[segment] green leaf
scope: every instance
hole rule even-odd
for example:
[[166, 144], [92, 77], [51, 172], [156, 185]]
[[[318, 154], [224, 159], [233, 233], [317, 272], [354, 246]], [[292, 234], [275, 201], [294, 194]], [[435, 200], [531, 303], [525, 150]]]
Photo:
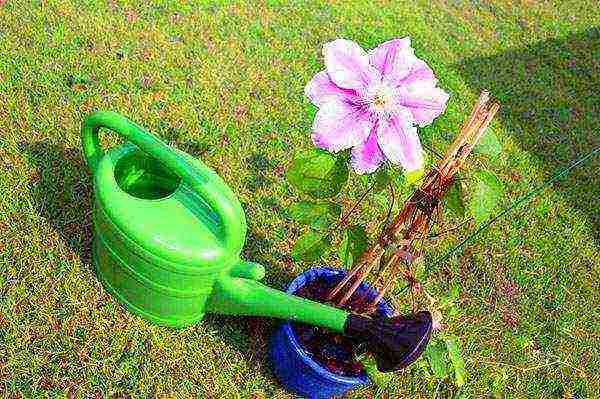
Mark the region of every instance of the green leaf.
[[414, 366], [413, 367], [421, 372], [425, 377], [425, 379], [429, 379], [431, 378], [431, 374], [429, 370], [429, 366], [427, 360], [422, 357], [416, 361], [416, 362]]
[[457, 300], [459, 298], [460, 290], [460, 286], [456, 283], [452, 283], [449, 290], [447, 294], [448, 298], [453, 301], [453, 300]]
[[325, 202], [314, 203], [314, 202], [302, 201], [291, 205], [289, 209], [290, 215], [294, 220], [301, 224], [307, 225], [317, 230], [325, 230], [335, 223], [339, 219], [341, 212], [341, 206], [333, 203]]
[[341, 154], [337, 157], [328, 152], [317, 149], [310, 150], [312, 151], [297, 154], [286, 174], [287, 180], [299, 191], [317, 199], [330, 198], [338, 194], [346, 182], [348, 177], [347, 154]]
[[361, 354], [357, 359], [363, 366], [366, 372], [369, 377], [377, 387], [384, 387], [388, 385], [391, 381], [392, 377], [392, 373], [385, 373], [378, 371], [375, 360], [372, 357], [365, 354]]
[[465, 207], [463, 197], [462, 188], [462, 184], [460, 180], [455, 180], [450, 187], [447, 193], [443, 198], [444, 205], [452, 212], [458, 216], [464, 217], [465, 213]]
[[442, 296], [439, 301], [440, 306], [445, 307], [452, 305], [459, 297], [460, 292], [460, 288], [458, 284], [454, 283], [452, 283], [447, 293]]
[[338, 255], [345, 266], [350, 267], [359, 259], [367, 248], [368, 244], [368, 237], [365, 230], [362, 226], [359, 225], [355, 226], [351, 226], [344, 231], [344, 238], [338, 249]]
[[421, 167], [421, 168], [411, 171], [406, 171], [405, 169], [405, 177], [408, 184], [413, 185], [418, 185], [421, 181], [424, 176], [425, 170], [425, 166], [427, 163], [427, 155], [423, 150], [422, 154], [423, 158], [423, 163]]
[[485, 134], [481, 138], [478, 144], [474, 147], [474, 152], [485, 155], [491, 157], [495, 157], [499, 155], [502, 151], [502, 147], [496, 135], [492, 130], [488, 128]]
[[448, 318], [452, 318], [458, 316], [460, 313], [460, 309], [459, 307], [455, 305], [450, 305], [446, 310], [446, 314]]
[[434, 342], [430, 342], [425, 351], [425, 355], [427, 358], [430, 366], [435, 377], [439, 379], [444, 379], [448, 375], [447, 354], [445, 346], [443, 342], [436, 341]]
[[330, 242], [328, 238], [319, 233], [309, 230], [294, 244], [291, 255], [294, 260], [298, 261], [313, 262], [322, 257], [324, 253], [330, 248]]
[[391, 178], [387, 171], [387, 169], [383, 167], [381, 167], [376, 173], [374, 179], [375, 177], [375, 183], [372, 192], [375, 193], [381, 192], [387, 188], [391, 180]]
[[456, 337], [450, 336], [445, 339], [447, 351], [454, 370], [455, 383], [459, 387], [463, 386], [465, 382], [466, 378], [466, 373], [465, 366]]
[[406, 171], [405, 173], [406, 181], [411, 185], [416, 185], [422, 178], [424, 174], [424, 168], [421, 168], [416, 170], [410, 171]]
[[474, 173], [477, 182], [467, 206], [477, 225], [486, 221], [494, 212], [504, 192], [502, 184], [495, 175], [488, 171], [484, 170], [479, 170]]

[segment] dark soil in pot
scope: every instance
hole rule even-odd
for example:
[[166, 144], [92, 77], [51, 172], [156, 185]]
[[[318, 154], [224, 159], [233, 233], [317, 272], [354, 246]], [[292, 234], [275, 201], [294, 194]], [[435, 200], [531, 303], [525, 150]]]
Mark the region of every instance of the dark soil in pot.
[[[356, 360], [353, 354], [353, 347], [354, 343], [350, 338], [326, 328], [300, 323], [291, 323], [293, 331], [302, 348], [319, 364], [331, 372], [340, 375], [351, 377], [356, 377], [364, 371], [361, 363]], [[295, 292], [295, 295], [320, 302], [325, 303], [328, 294], [334, 287], [336, 283], [316, 280], [308, 283]], [[343, 309], [358, 313], [364, 310], [367, 304], [366, 299], [360, 295], [358, 289], [349, 300]]]

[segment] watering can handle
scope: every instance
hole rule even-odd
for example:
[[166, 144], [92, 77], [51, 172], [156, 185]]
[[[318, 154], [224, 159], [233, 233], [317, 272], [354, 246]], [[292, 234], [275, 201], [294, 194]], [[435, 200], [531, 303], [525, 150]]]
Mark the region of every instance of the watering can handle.
[[238, 202], [232, 199], [224, 192], [213, 185], [207, 185], [209, 176], [206, 172], [195, 167], [184, 157], [139, 125], [118, 113], [107, 111], [97, 111], [87, 117], [83, 124], [81, 132], [84, 156], [88, 165], [94, 174], [105, 152], [100, 145], [98, 136], [99, 128], [107, 128], [124, 137], [149, 155], [155, 158], [181, 178], [193, 191], [200, 195], [215, 212], [219, 218], [224, 229], [225, 237], [225, 245], [230, 246], [236, 246], [236, 238], [244, 234], [243, 227], [239, 222], [244, 220], [243, 212]]

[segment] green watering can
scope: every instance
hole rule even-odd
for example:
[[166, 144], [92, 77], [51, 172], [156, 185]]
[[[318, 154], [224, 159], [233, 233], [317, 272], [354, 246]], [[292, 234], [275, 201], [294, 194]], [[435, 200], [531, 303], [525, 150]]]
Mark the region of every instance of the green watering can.
[[[261, 265], [239, 259], [246, 233], [246, 221], [240, 202], [219, 176], [199, 160], [168, 146], [140, 126], [117, 113], [100, 111], [92, 114], [84, 122], [81, 133], [85, 158], [94, 178], [94, 229], [93, 260], [97, 275], [106, 289], [131, 311], [154, 323], [175, 327], [182, 327], [200, 321], [207, 312], [231, 315], [254, 315], [281, 318], [322, 326], [357, 337], [361, 341], [370, 342], [374, 352], [382, 352], [378, 364], [389, 369], [401, 367], [415, 350], [420, 351], [421, 347], [407, 348], [406, 339], [420, 341], [423, 335], [429, 336], [430, 328], [404, 329], [401, 335], [395, 326], [399, 320], [384, 321], [351, 314], [343, 310], [298, 297], [268, 287], [258, 282], [265, 274]], [[100, 146], [98, 136], [99, 128], [106, 128], [124, 137], [129, 142], [105, 152]], [[394, 348], [401, 340], [404, 346], [393, 358]], [[381, 337], [373, 337], [374, 329]]]

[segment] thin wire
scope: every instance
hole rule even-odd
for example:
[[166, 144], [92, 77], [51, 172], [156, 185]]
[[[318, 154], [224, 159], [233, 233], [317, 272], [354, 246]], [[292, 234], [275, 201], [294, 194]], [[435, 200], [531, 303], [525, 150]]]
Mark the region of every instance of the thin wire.
[[391, 221], [391, 216], [395, 202], [395, 192], [393, 186], [393, 185], [390, 181], [389, 186], [389, 188], [391, 196], [391, 202], [388, 208], [388, 213], [387, 211], [386, 219], [384, 225], [381, 229], [379, 236], [382, 236], [385, 229], [387, 229]]
[[450, 258], [452, 255], [468, 243], [474, 238], [498, 220], [513, 210], [529, 200], [540, 191], [546, 188], [558, 180], [566, 176], [575, 168], [585, 162], [600, 151], [600, 147], [597, 147], [586, 155], [574, 161], [568, 166], [555, 172], [553, 176], [537, 187], [527, 193], [516, 200], [508, 207], [494, 217], [490, 219], [471, 234], [464, 239], [457, 245], [450, 250], [443, 256], [432, 263], [426, 268], [428, 272], [435, 266], [436, 266]]
[[425, 145], [427, 144], [422, 143], [422, 146], [434, 154], [437, 158], [441, 159], [444, 157], [436, 151], [435, 150], [433, 147], [434, 146]]
[[328, 234], [336, 230], [344, 225], [352, 214], [365, 198], [370, 191], [375, 187], [377, 181], [374, 181], [362, 194], [359, 198], [353, 205], [346, 215], [343, 215], [335, 226], [326, 231], [323, 235]]

